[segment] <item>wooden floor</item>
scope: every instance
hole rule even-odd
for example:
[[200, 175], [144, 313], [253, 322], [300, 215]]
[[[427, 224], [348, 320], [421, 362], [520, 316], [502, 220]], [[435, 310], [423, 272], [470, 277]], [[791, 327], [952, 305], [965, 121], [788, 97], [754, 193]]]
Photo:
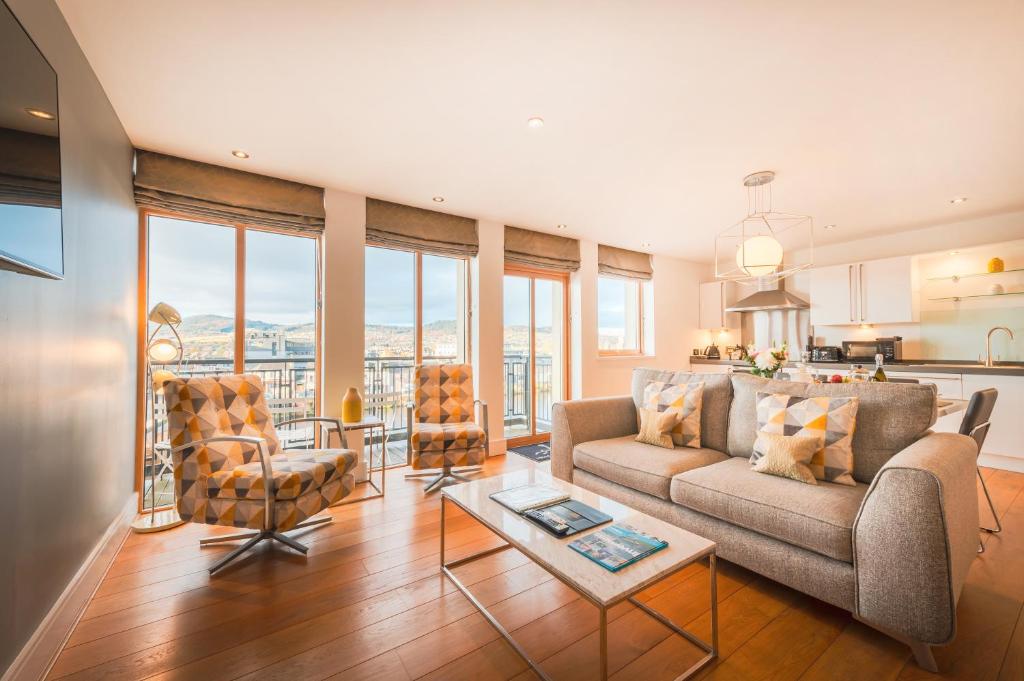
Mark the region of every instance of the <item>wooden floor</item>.
[[[301, 540], [310, 545], [308, 559], [267, 544], [247, 560], [211, 579], [205, 569], [229, 547], [199, 547], [196, 539], [222, 530], [192, 524], [159, 534], [129, 536], [51, 672], [51, 679], [358, 679], [524, 679], [537, 678], [456, 589], [438, 574], [439, 496], [423, 497], [418, 483], [403, 481], [401, 469], [389, 473], [387, 497], [333, 510], [333, 524], [305, 532]], [[706, 679], [935, 679], [915, 666], [906, 647], [851, 619], [849, 614], [723, 561], [719, 579], [722, 658], [701, 676]], [[945, 678], [1020, 681], [1024, 676], [1024, 475], [985, 471], [1006, 530], [986, 539], [988, 549], [972, 567], [959, 607], [959, 635], [954, 643], [935, 652]], [[596, 678], [597, 611], [516, 551], [504, 551], [458, 569], [460, 575], [555, 680]], [[700, 656], [696, 648], [626, 603], [610, 611], [610, 664], [616, 679], [672, 679]], [[707, 569], [693, 566], [642, 594], [652, 606], [708, 638]], [[451, 558], [497, 545], [498, 541], [464, 515], [451, 520], [447, 540]], [[488, 462], [488, 474], [535, 464], [511, 454]]]

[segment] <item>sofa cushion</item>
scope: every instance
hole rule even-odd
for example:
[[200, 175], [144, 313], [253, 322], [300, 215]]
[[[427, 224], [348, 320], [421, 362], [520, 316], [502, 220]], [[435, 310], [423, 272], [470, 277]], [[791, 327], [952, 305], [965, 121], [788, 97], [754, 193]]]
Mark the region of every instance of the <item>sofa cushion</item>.
[[703, 448], [679, 448], [668, 450], [637, 442], [630, 436], [580, 443], [573, 449], [573, 463], [577, 467], [611, 481], [669, 501], [670, 485], [673, 476], [682, 472], [728, 459], [727, 455], [719, 451]]
[[644, 391], [647, 385], [652, 382], [662, 382], [674, 384], [704, 383], [701, 410], [700, 437], [702, 446], [723, 452], [727, 451], [727, 435], [729, 411], [733, 388], [729, 375], [700, 374], [643, 368], [638, 368], [633, 370], [631, 389], [634, 404], [637, 410], [643, 407]]
[[733, 374], [731, 378], [733, 386], [732, 401], [728, 419], [727, 453], [747, 460], [751, 455], [757, 432], [756, 392], [779, 393], [801, 396], [858, 397], [857, 424], [852, 443], [854, 456], [854, 481], [869, 483], [888, 460], [928, 432], [936, 418], [936, 387], [929, 384], [872, 383], [812, 384], [767, 379], [741, 374]]
[[848, 486], [824, 482], [817, 485], [807, 485], [793, 480], [763, 475], [754, 471], [747, 460], [734, 457], [725, 461], [679, 474], [672, 479], [670, 496], [671, 500], [688, 508], [835, 559], [852, 563], [852, 526], [869, 485]]
[[700, 433], [703, 391], [705, 383], [703, 381], [676, 384], [654, 381], [644, 387], [643, 401], [639, 410], [641, 414], [647, 409], [663, 412], [670, 411], [678, 414], [679, 418], [671, 433], [671, 440], [675, 445], [697, 448], [701, 447]]

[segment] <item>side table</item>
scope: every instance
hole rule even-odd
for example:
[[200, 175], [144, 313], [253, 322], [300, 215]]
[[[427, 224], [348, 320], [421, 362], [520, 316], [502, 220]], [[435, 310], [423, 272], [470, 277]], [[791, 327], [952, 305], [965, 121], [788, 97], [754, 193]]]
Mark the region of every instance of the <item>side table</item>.
[[[350, 504], [383, 497], [385, 493], [386, 471], [386, 447], [387, 435], [385, 422], [380, 419], [365, 419], [349, 423], [342, 422], [342, 428], [344, 432], [359, 430], [360, 431], [369, 431], [370, 437], [367, 460], [367, 480], [357, 481], [357, 485], [368, 484], [375, 490], [374, 494], [366, 495], [356, 499], [344, 499], [331, 505], [333, 507]], [[380, 430], [381, 435], [380, 454], [380, 465], [375, 469], [373, 465], [374, 442], [373, 435], [376, 429]], [[373, 482], [373, 474], [376, 469], [380, 476], [380, 486]], [[327, 429], [327, 436], [329, 441], [332, 432], [337, 432], [337, 428], [330, 425]], [[344, 433], [340, 433], [339, 438], [342, 448], [346, 446]]]

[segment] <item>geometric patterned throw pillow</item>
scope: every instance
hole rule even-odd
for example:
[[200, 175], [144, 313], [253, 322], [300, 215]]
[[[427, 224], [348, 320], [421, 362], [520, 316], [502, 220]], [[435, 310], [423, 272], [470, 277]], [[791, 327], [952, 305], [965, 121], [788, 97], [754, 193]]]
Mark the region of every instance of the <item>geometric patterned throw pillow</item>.
[[644, 388], [643, 407], [661, 412], [670, 411], [679, 413], [680, 420], [670, 433], [675, 446], [701, 448], [701, 412], [704, 382], [681, 384], [673, 384], [665, 382], [650, 382]]
[[[757, 411], [758, 433], [811, 436], [817, 439], [818, 447], [808, 466], [816, 479], [851, 486], [856, 484], [852, 477], [853, 461], [852, 439], [854, 434], [859, 397], [809, 397], [757, 392]], [[768, 445], [759, 438], [754, 443], [751, 465], [767, 453]]]

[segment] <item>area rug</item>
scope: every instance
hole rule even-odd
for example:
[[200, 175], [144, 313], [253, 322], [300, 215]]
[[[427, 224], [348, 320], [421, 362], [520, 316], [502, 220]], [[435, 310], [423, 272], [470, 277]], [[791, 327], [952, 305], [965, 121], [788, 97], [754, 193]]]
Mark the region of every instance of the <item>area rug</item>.
[[545, 442], [540, 444], [526, 445], [509, 449], [508, 451], [512, 452], [536, 462], [547, 462], [550, 458], [550, 446]]

